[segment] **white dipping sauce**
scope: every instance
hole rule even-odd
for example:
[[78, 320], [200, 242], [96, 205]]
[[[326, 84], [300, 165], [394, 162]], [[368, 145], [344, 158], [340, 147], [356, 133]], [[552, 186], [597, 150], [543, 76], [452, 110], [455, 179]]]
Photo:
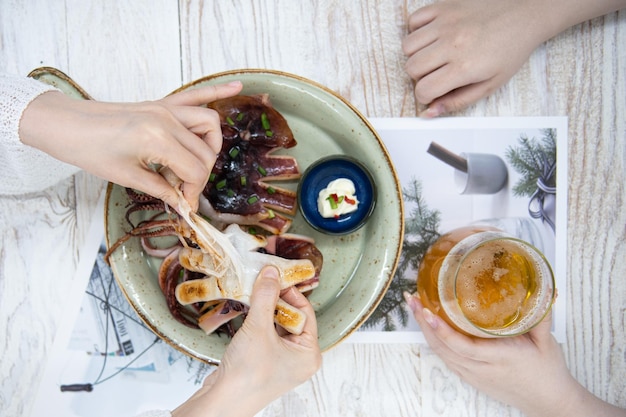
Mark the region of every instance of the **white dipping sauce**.
[[334, 218], [356, 211], [358, 207], [359, 202], [355, 194], [356, 190], [354, 184], [350, 179], [344, 178], [339, 178], [330, 182], [327, 187], [319, 192], [317, 203], [320, 215], [325, 218]]

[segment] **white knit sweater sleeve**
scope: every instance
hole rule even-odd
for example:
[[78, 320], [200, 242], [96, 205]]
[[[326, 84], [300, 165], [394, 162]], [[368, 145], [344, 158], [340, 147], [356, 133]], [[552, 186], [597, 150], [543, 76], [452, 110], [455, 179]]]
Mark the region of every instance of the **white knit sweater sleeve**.
[[0, 195], [20, 194], [39, 191], [55, 184], [79, 171], [77, 167], [58, 161], [45, 153], [22, 143], [19, 137], [19, 125], [24, 111], [31, 102], [42, 93], [57, 89], [39, 81], [29, 78], [0, 73]]

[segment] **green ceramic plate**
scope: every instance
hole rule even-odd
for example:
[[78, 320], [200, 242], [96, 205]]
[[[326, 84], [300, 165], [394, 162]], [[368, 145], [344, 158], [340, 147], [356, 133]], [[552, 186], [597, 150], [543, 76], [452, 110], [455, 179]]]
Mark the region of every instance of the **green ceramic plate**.
[[[400, 185], [388, 153], [374, 129], [356, 109], [335, 93], [311, 81], [289, 74], [265, 70], [239, 70], [205, 77], [182, 87], [177, 91], [213, 84], [239, 80], [244, 84], [243, 94], [268, 93], [272, 104], [287, 120], [298, 143], [296, 147], [283, 151], [297, 158], [302, 172], [313, 162], [328, 155], [345, 154], [356, 158], [367, 166], [375, 180], [378, 191], [378, 202], [367, 224], [353, 234], [337, 237], [323, 235], [309, 227], [298, 212], [289, 232], [312, 236], [325, 258], [319, 286], [311, 295], [310, 299], [315, 308], [319, 327], [319, 340], [322, 350], [327, 350], [341, 341], [358, 328], [378, 305], [391, 281], [399, 258], [403, 235], [403, 210]], [[152, 330], [168, 343], [186, 354], [209, 363], [219, 363], [229, 340], [186, 327], [173, 319], [168, 310], [156, 278], [160, 261], [145, 255], [137, 238], [125, 244], [112, 255], [111, 264], [116, 278], [132, 306]], [[105, 207], [107, 244], [117, 241], [128, 229], [125, 217], [128, 200], [122, 187], [109, 185]], [[289, 185], [295, 190], [297, 186], [295, 182]]]

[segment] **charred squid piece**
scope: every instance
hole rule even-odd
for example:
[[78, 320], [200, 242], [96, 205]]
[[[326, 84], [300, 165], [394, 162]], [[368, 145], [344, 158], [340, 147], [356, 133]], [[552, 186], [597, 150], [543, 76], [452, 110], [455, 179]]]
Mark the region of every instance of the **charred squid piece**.
[[[182, 194], [179, 181], [171, 171], [165, 169], [161, 172], [176, 188], [179, 198], [179, 204], [175, 212], [163, 211], [140, 223], [112, 245], [107, 252], [107, 257], [124, 242], [133, 237], [141, 239], [141, 245], [146, 254], [163, 259], [159, 268], [158, 282], [173, 318], [187, 326], [232, 336], [236, 330], [232, 319], [247, 313], [253, 286], [260, 271], [265, 265], [272, 265], [278, 268], [282, 290], [293, 286], [303, 291], [314, 288], [317, 284], [323, 257], [310, 238], [293, 234], [265, 236], [248, 234], [236, 224], [232, 224], [223, 231], [215, 227], [203, 217], [193, 212]], [[303, 330], [306, 315], [279, 298], [275, 313], [275, 322], [288, 331], [298, 334]], [[176, 235], [178, 240], [165, 246], [155, 246], [149, 239]]]
[[[245, 232], [236, 224], [229, 225], [224, 231], [220, 231], [203, 217], [192, 210], [181, 190], [182, 182], [169, 168], [163, 168], [160, 172], [174, 188], [178, 196], [176, 211], [180, 216], [175, 224], [179, 238], [184, 247], [178, 252], [180, 265], [187, 271], [200, 272], [207, 277], [183, 282], [177, 285], [175, 293], [177, 301], [184, 306], [196, 303], [227, 299], [249, 305], [254, 283], [262, 268], [268, 265], [276, 267], [279, 273], [279, 280], [282, 290], [315, 277], [316, 270], [309, 259], [291, 260], [257, 251], [265, 245], [267, 240], [262, 236], [254, 236]], [[275, 322], [289, 332], [299, 335], [303, 330], [306, 319], [305, 313], [279, 298], [275, 312]], [[188, 241], [194, 242], [194, 248], [187, 245]]]
[[301, 175], [297, 162], [294, 157], [272, 154], [283, 148], [290, 148], [297, 145], [292, 132], [283, 116], [271, 106], [268, 95], [239, 96], [218, 100], [208, 104], [209, 108], [216, 110], [220, 116], [223, 135], [223, 145], [214, 167], [209, 181], [203, 193], [211, 207], [202, 206], [201, 211], [213, 220], [226, 224], [233, 223], [258, 226], [275, 234], [284, 233], [291, 225], [291, 220], [281, 214], [295, 215], [296, 209], [296, 192], [272, 185], [271, 182], [298, 179]]
[[[198, 318], [198, 327], [205, 331], [206, 334], [210, 334], [217, 331], [225, 325], [235, 318], [247, 313], [248, 307], [243, 304], [229, 300], [224, 300], [220, 302], [207, 312]], [[231, 336], [235, 334], [230, 334], [228, 329], [224, 331]]]
[[[184, 248], [179, 251], [179, 262], [187, 270], [201, 272], [206, 278], [182, 282], [176, 288], [176, 298], [180, 304], [185, 305], [201, 302], [210, 302], [223, 299], [234, 300], [249, 306], [253, 287], [259, 272], [266, 265], [275, 266], [279, 271], [281, 290], [315, 279], [316, 272], [312, 262], [307, 259], [288, 259], [256, 251], [267, 243], [263, 236], [253, 236], [245, 232], [237, 225], [231, 225], [222, 233], [213, 228], [219, 235], [213, 236], [212, 226], [194, 213], [189, 213], [199, 218], [193, 220], [195, 239], [209, 242], [209, 244], [199, 244], [200, 249]], [[298, 334], [302, 332], [306, 318], [303, 312], [279, 299], [276, 307], [275, 322], [291, 333]], [[210, 242], [212, 237], [217, 237], [220, 242]], [[208, 238], [198, 238], [199, 234], [209, 236]]]
[[185, 270], [179, 261], [178, 256], [180, 249], [172, 252], [164, 259], [159, 270], [159, 274], [158, 278], [161, 289], [165, 297], [168, 308], [173, 317], [179, 322], [191, 328], [197, 328], [197, 316], [190, 311], [179, 304], [175, 296], [176, 286], [178, 285], [181, 274], [185, 274]]
[[316, 288], [319, 284], [319, 279], [323, 263], [323, 256], [310, 237], [296, 234], [284, 234], [282, 235], [275, 235], [267, 237], [267, 243], [264, 249], [268, 253], [273, 254], [286, 259], [307, 259], [311, 261], [315, 269], [315, 276], [309, 280], [299, 283], [295, 286], [298, 290], [304, 293], [308, 292]]

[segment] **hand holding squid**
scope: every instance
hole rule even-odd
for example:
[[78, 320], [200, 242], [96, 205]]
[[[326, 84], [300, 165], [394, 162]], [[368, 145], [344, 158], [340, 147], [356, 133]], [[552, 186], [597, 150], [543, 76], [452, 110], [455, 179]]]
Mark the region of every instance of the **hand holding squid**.
[[[321, 366], [321, 354], [317, 339], [317, 325], [313, 308], [305, 296], [292, 287], [281, 294], [277, 268], [265, 267], [261, 272], [254, 285], [249, 313], [243, 325], [235, 335], [227, 349], [219, 367], [206, 379], [203, 387], [172, 413], [172, 417], [207, 417], [215, 415], [244, 416], [253, 416], [269, 403], [284, 393], [309, 379]], [[305, 312], [307, 319], [301, 334], [294, 335], [274, 326], [275, 305], [280, 297], [295, 307]]]
[[156, 101], [136, 103], [109, 103], [87, 100], [77, 100], [55, 91], [42, 94], [32, 101], [23, 114], [19, 132], [22, 143], [37, 148], [62, 161], [74, 165], [109, 181], [145, 192], [170, 204], [176, 204], [177, 196], [173, 187], [154, 170], [154, 166], [167, 166], [183, 180], [183, 190], [185, 197], [195, 210], [198, 205], [198, 197], [205, 185], [222, 144], [222, 137], [219, 118], [215, 111], [200, 106], [209, 102], [238, 94], [242, 88], [242, 83], [236, 82], [184, 91]]

